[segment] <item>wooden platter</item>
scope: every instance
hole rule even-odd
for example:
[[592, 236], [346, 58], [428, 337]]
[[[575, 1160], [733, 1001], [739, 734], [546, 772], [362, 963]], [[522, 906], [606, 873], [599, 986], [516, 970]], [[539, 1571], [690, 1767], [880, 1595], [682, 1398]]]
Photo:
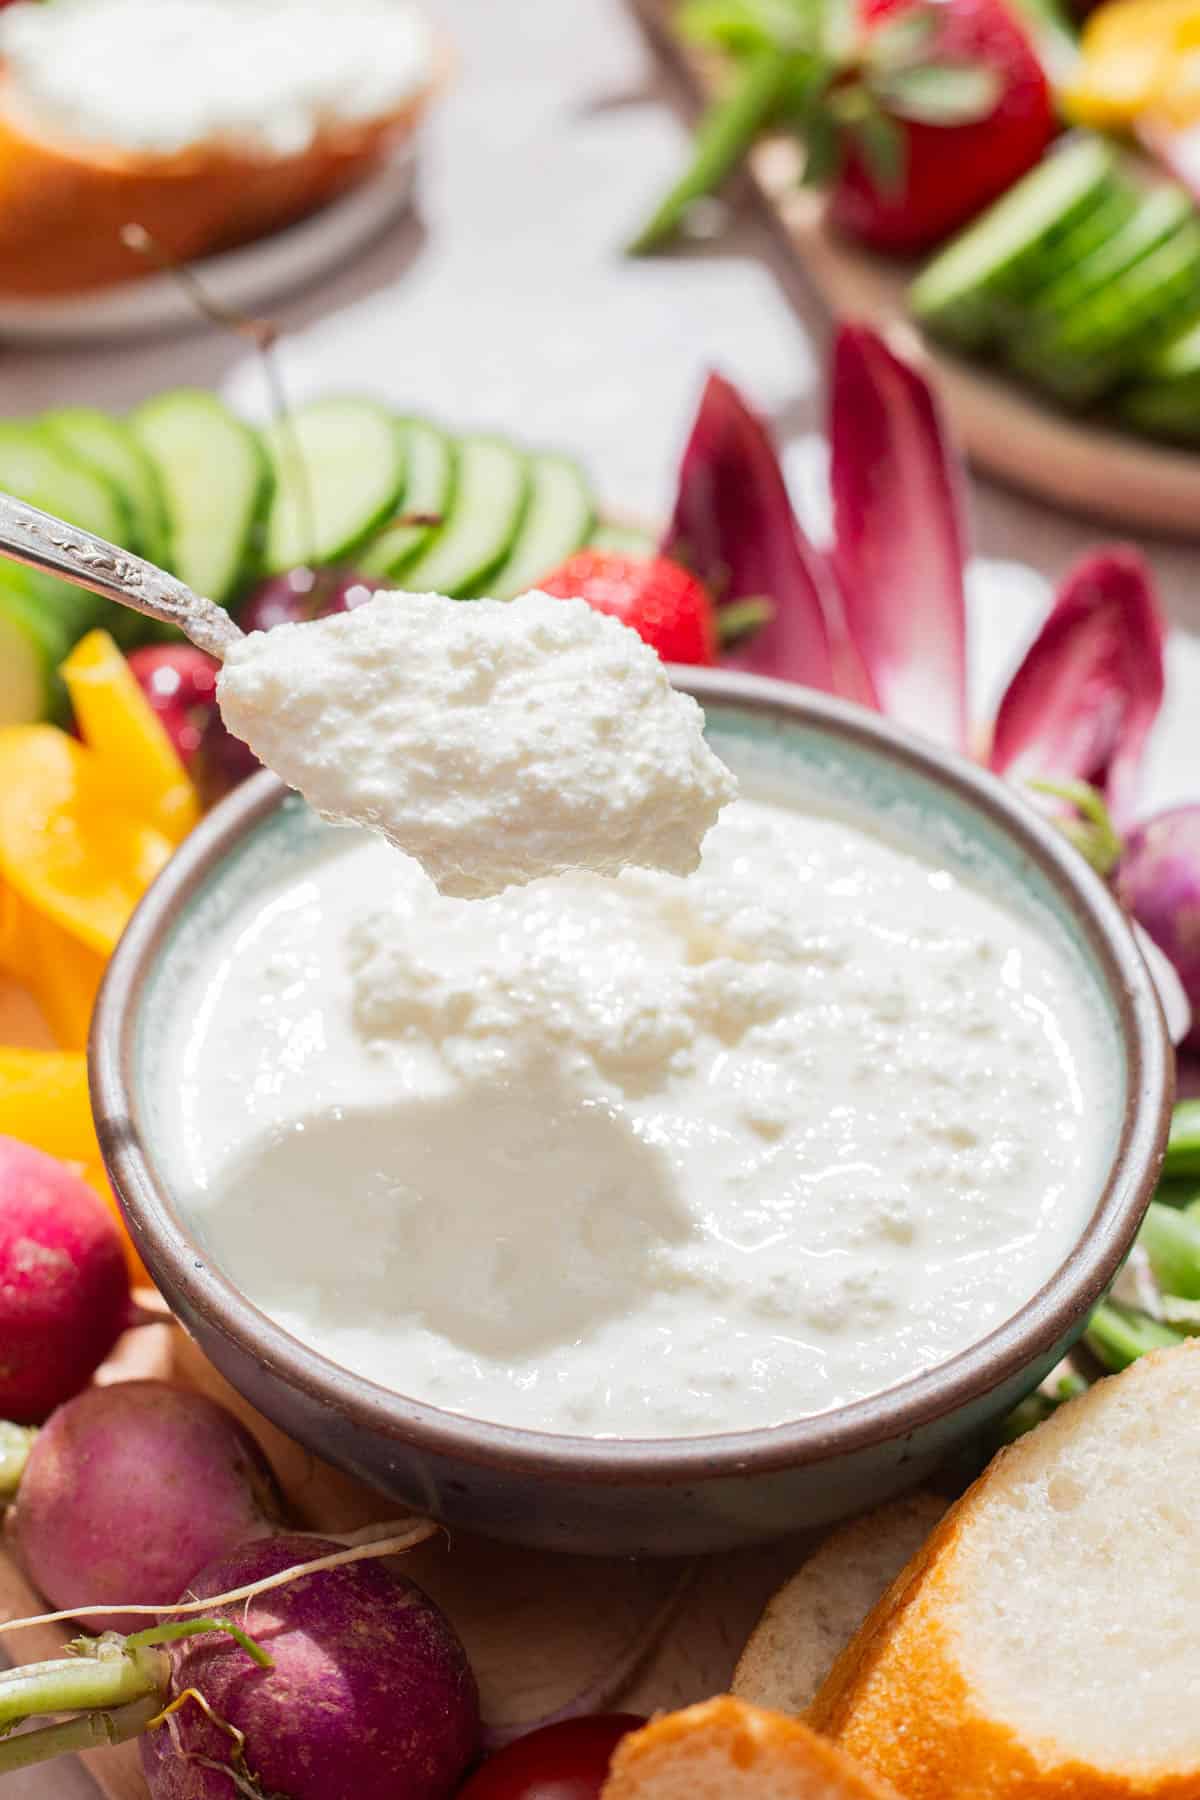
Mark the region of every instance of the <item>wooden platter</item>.
[[[950, 420], [967, 453], [979, 468], [1040, 498], [1129, 527], [1200, 539], [1200, 453], [1157, 446], [1088, 419], [1082, 421], [1040, 402], [1015, 382], [933, 346], [909, 319], [903, 300], [912, 269], [866, 252], [832, 230], [820, 196], [800, 185], [801, 155], [795, 140], [781, 136], [763, 141], [748, 160], [749, 187], [787, 254], [806, 274], [835, 316], [870, 322], [905, 352], [932, 368]], [[697, 106], [715, 94], [720, 78], [714, 61], [680, 38], [672, 24], [678, 0], [632, 0], [651, 39], [679, 73]]]

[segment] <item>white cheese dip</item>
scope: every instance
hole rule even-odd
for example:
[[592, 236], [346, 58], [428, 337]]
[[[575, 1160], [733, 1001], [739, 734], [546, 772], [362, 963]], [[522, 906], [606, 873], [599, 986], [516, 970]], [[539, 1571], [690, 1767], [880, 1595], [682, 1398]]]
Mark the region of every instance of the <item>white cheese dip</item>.
[[628, 627], [577, 599], [560, 600], [535, 591], [510, 601], [454, 601], [435, 594], [383, 593], [347, 613], [252, 634], [230, 647], [217, 685], [220, 706], [227, 725], [326, 818], [370, 825], [419, 861], [443, 894], [478, 898], [574, 867], [612, 876], [629, 864], [686, 874], [698, 867], [701, 840], [737, 787], [732, 774], [705, 743], [702, 712], [694, 699], [672, 687], [659, 656]]
[[433, 40], [424, 18], [402, 0], [237, 0], [25, 0], [0, 12], [0, 50], [11, 97], [43, 128], [77, 142], [91, 142], [139, 153], [170, 156], [195, 146], [216, 144], [279, 157], [303, 153], [322, 132], [397, 113], [431, 81], [434, 65]]
[[1068, 951], [1023, 915], [917, 850], [839, 815], [782, 804], [761, 784], [725, 810], [691, 879], [632, 870], [612, 882], [577, 874], [472, 903], [441, 898], [418, 867], [368, 837], [333, 834], [296, 873], [233, 914], [172, 1003], [160, 1151], [185, 1177], [201, 1241], [266, 1313], [333, 1360], [407, 1395], [480, 1418], [578, 1435], [684, 1435], [769, 1425], [875, 1393], [977, 1341], [1032, 1295], [1068, 1251], [1094, 1203], [1111, 1131], [1117, 1066]]

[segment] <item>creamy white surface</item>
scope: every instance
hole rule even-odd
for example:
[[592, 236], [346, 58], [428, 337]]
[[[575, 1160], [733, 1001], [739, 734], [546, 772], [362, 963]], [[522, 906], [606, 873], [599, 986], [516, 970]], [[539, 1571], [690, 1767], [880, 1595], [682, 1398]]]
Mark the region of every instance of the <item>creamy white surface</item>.
[[739, 798], [708, 837], [701, 872], [685, 881], [634, 870], [608, 883], [579, 874], [474, 903], [440, 899], [417, 867], [367, 839], [349, 837], [235, 917], [172, 1009], [174, 1037], [163, 1075], [165, 1152], [185, 1174], [211, 1251], [267, 1312], [332, 1358], [408, 1395], [492, 1420], [581, 1434], [681, 1435], [779, 1422], [883, 1389], [977, 1340], [1032, 1294], [1067, 1251], [1092, 1204], [1110, 1133], [1115, 1076], [1076, 968], [1011, 911], [950, 873], [841, 819]]
[[228, 651], [217, 690], [226, 724], [326, 818], [370, 825], [419, 861], [443, 894], [477, 898], [574, 867], [609, 876], [632, 864], [685, 874], [697, 868], [702, 840], [737, 782], [703, 739], [703, 715], [695, 701], [672, 687], [659, 657], [631, 629], [577, 600], [561, 600], [534, 591], [511, 601], [456, 602], [433, 594], [384, 593], [347, 613], [252, 634]]
[[433, 40], [421, 13], [402, 0], [228, 0], [56, 0], [49, 5], [23, 0], [0, 13], [0, 52], [19, 101], [42, 126], [68, 137], [138, 152], [173, 154], [194, 145], [231, 142], [280, 156], [301, 153], [326, 128], [374, 119], [398, 110], [432, 78]]

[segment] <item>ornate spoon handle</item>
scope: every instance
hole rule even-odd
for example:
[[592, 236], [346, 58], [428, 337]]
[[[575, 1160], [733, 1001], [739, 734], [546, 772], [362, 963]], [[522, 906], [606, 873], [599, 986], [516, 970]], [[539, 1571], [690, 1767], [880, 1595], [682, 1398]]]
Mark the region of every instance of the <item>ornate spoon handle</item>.
[[0, 493], [0, 555], [97, 593], [162, 622], [179, 628], [197, 646], [222, 661], [231, 644], [244, 635], [223, 608], [197, 595], [175, 577], [112, 544], [9, 495]]

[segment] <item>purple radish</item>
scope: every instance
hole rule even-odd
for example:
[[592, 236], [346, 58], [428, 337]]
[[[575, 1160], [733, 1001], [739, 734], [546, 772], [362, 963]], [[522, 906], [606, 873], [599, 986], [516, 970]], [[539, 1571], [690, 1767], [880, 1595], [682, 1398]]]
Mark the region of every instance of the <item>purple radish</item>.
[[1192, 1010], [1192, 1030], [1187, 1042], [1191, 1048], [1200, 1048], [1200, 806], [1181, 806], [1154, 816], [1128, 832], [1111, 882], [1120, 900], [1175, 967]]
[[131, 1320], [130, 1287], [119, 1230], [102, 1202], [74, 1172], [53, 1157], [11, 1138], [0, 1137], [0, 1416], [18, 1424], [36, 1423], [85, 1385]]
[[[255, 1440], [224, 1408], [204, 1396], [153, 1380], [89, 1389], [58, 1409], [36, 1436], [23, 1471], [9, 1525], [18, 1554], [32, 1579], [56, 1610], [110, 1602], [166, 1606], [176, 1601], [195, 1572], [244, 1542], [276, 1531], [283, 1517], [283, 1503], [269, 1465]], [[117, 1611], [85, 1619], [88, 1631], [134, 1629], [138, 1620]]]
[[[229, 1619], [249, 1634], [273, 1662], [270, 1669], [257, 1668], [240, 1644], [211, 1632], [169, 1646], [172, 1695], [195, 1689], [208, 1710], [188, 1699], [142, 1740], [143, 1764], [154, 1800], [232, 1800], [237, 1793], [281, 1800], [445, 1800], [457, 1787], [478, 1748], [480, 1728], [477, 1688], [463, 1648], [445, 1617], [418, 1587], [379, 1561], [366, 1560], [314, 1573], [252, 1598], [213, 1608], [213, 1617]], [[188, 1587], [197, 1597], [224, 1592], [342, 1548], [330, 1540], [296, 1535], [252, 1542], [203, 1571]]]

